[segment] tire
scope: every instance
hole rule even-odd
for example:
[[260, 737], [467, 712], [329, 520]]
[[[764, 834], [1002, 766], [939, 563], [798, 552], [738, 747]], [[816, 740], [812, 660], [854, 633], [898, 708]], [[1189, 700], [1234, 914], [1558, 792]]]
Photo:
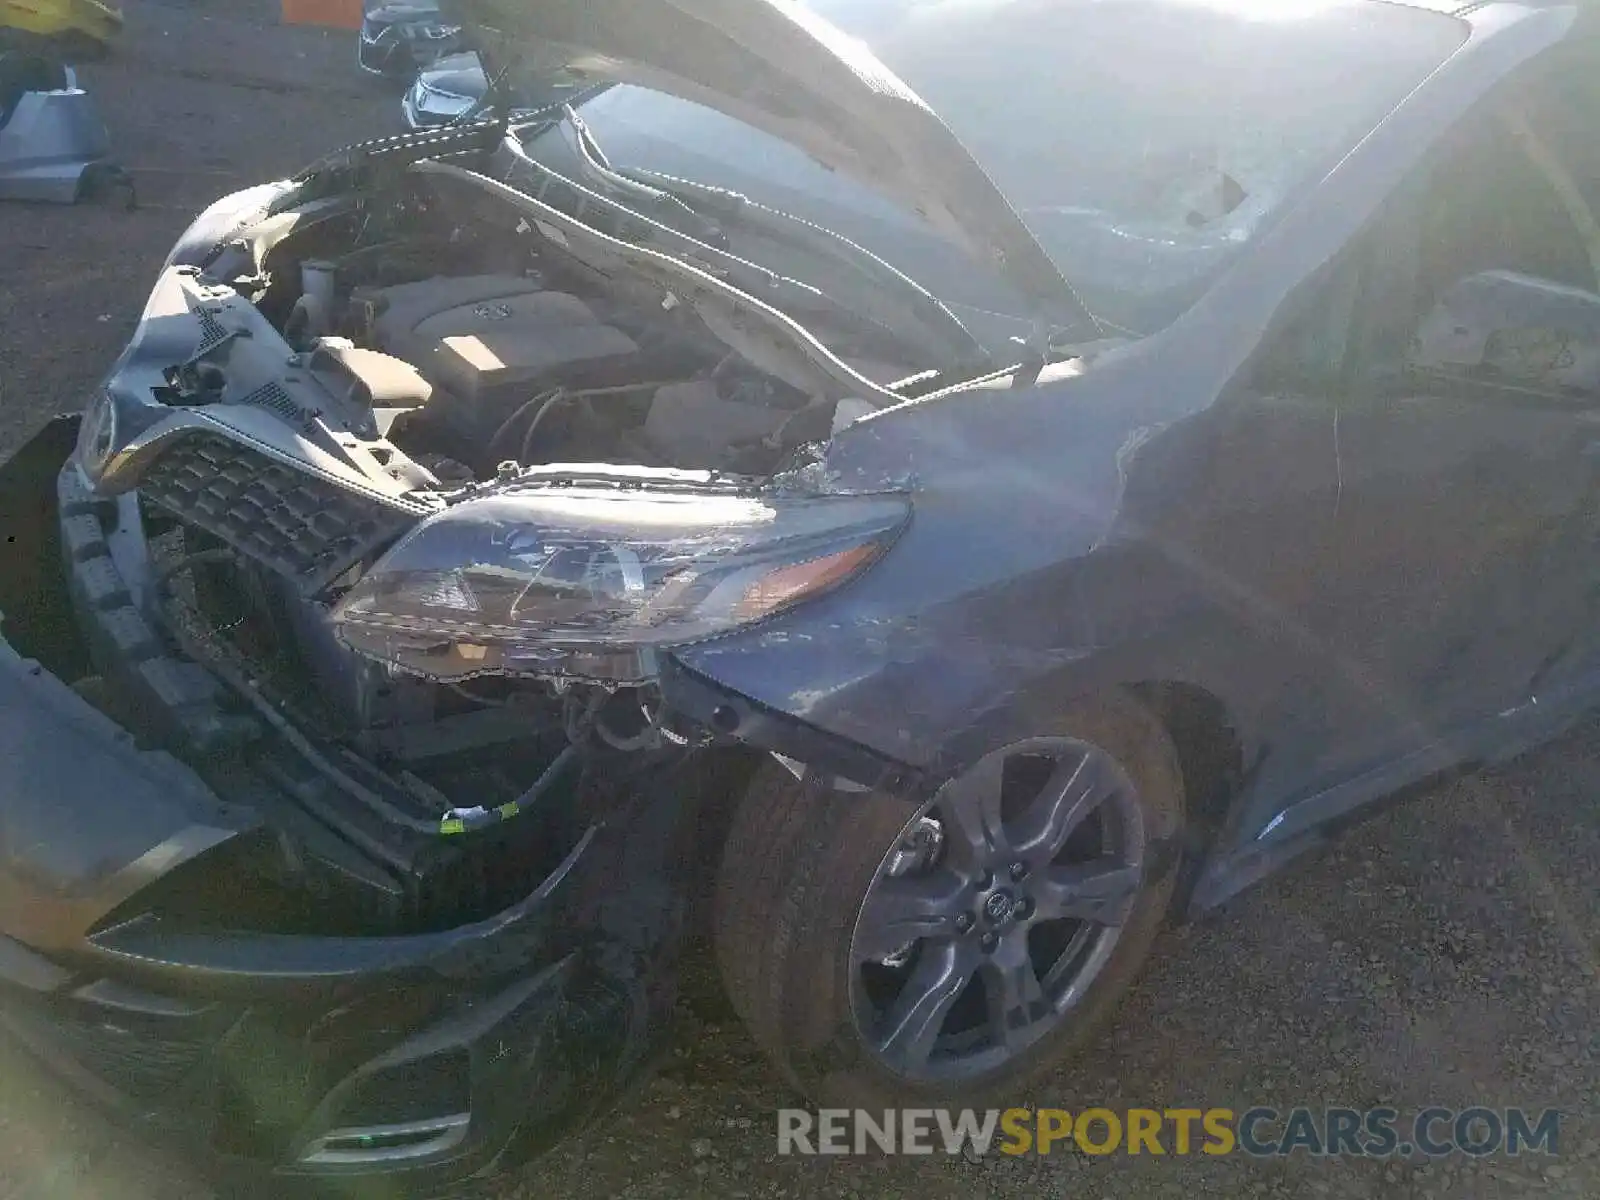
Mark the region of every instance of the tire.
[[1025, 1051], [963, 1076], [937, 1079], [891, 1069], [861, 1032], [857, 964], [852, 955], [858, 916], [917, 813], [904, 801], [880, 794], [842, 792], [809, 776], [802, 782], [774, 761], [760, 768], [732, 818], [719, 875], [714, 912], [714, 946], [729, 1001], [786, 1081], [818, 1106], [874, 1109], [911, 1106], [983, 1107], [1016, 1103], [1094, 1035], [1134, 984], [1162, 927], [1180, 870], [1184, 814], [1182, 777], [1176, 752], [1160, 723], [1131, 699], [1120, 695], [1037, 720], [1043, 738], [1068, 738], [1110, 757], [1136, 792], [1137, 818], [1147, 836], [1136, 888], [1119, 911], [1115, 941], [1067, 1012], [1044, 1011], [1029, 1028], [1041, 1030]]

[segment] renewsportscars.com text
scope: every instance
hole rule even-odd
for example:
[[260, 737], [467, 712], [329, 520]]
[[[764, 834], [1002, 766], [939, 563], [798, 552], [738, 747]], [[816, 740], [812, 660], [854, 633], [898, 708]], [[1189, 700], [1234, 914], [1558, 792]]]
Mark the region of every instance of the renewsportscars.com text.
[[839, 1109], [785, 1109], [778, 1112], [779, 1154], [1002, 1154], [1019, 1155], [1072, 1151], [1095, 1155], [1212, 1155], [1378, 1157], [1541, 1153], [1559, 1155], [1561, 1113], [1552, 1109], [1426, 1107], [1406, 1116], [1394, 1108], [1253, 1109], [1195, 1108], [1159, 1109], [1030, 1109], [982, 1110], [910, 1109], [876, 1111]]

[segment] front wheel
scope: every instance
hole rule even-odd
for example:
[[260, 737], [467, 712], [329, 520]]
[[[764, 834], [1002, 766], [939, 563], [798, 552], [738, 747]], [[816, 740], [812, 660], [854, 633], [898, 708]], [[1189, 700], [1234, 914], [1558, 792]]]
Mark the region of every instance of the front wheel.
[[1061, 713], [1036, 735], [996, 749], [948, 782], [918, 811], [891, 797], [838, 791], [812, 778], [800, 782], [776, 763], [762, 769], [735, 814], [727, 840], [717, 895], [715, 943], [731, 1003], [787, 1079], [818, 1104], [865, 1108], [1022, 1102], [1024, 1091], [1081, 1046], [1130, 988], [1158, 933], [1178, 875], [1184, 792], [1175, 750], [1159, 723], [1133, 702], [1119, 699]]

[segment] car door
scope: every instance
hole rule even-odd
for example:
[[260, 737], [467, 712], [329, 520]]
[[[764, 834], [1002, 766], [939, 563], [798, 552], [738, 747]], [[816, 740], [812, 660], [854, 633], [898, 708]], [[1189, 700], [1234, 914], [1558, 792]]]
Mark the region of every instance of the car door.
[[1524, 705], [1535, 688], [1575, 677], [1582, 667], [1578, 643], [1595, 621], [1596, 466], [1600, 463], [1600, 392], [1581, 386], [1585, 355], [1600, 354], [1599, 325], [1585, 328], [1588, 298], [1600, 303], [1600, 239], [1586, 235], [1584, 202], [1538, 125], [1528, 95], [1547, 81], [1542, 74], [1502, 93], [1464, 122], [1393, 202], [1367, 242], [1360, 322], [1343, 394], [1337, 397], [1335, 564], [1326, 610], [1330, 648], [1372, 701], [1359, 735], [1342, 744], [1328, 770], [1360, 768], [1450, 738], [1489, 717]]

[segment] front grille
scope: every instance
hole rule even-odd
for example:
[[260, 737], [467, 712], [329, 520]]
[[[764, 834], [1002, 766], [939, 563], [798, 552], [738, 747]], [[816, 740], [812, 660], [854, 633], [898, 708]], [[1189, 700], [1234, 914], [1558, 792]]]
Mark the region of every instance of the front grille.
[[183, 437], [155, 461], [139, 484], [141, 495], [149, 502], [217, 538], [241, 554], [293, 580], [303, 596], [313, 596], [348, 569], [402, 532], [415, 518], [300, 471], [235, 442], [209, 433]]

